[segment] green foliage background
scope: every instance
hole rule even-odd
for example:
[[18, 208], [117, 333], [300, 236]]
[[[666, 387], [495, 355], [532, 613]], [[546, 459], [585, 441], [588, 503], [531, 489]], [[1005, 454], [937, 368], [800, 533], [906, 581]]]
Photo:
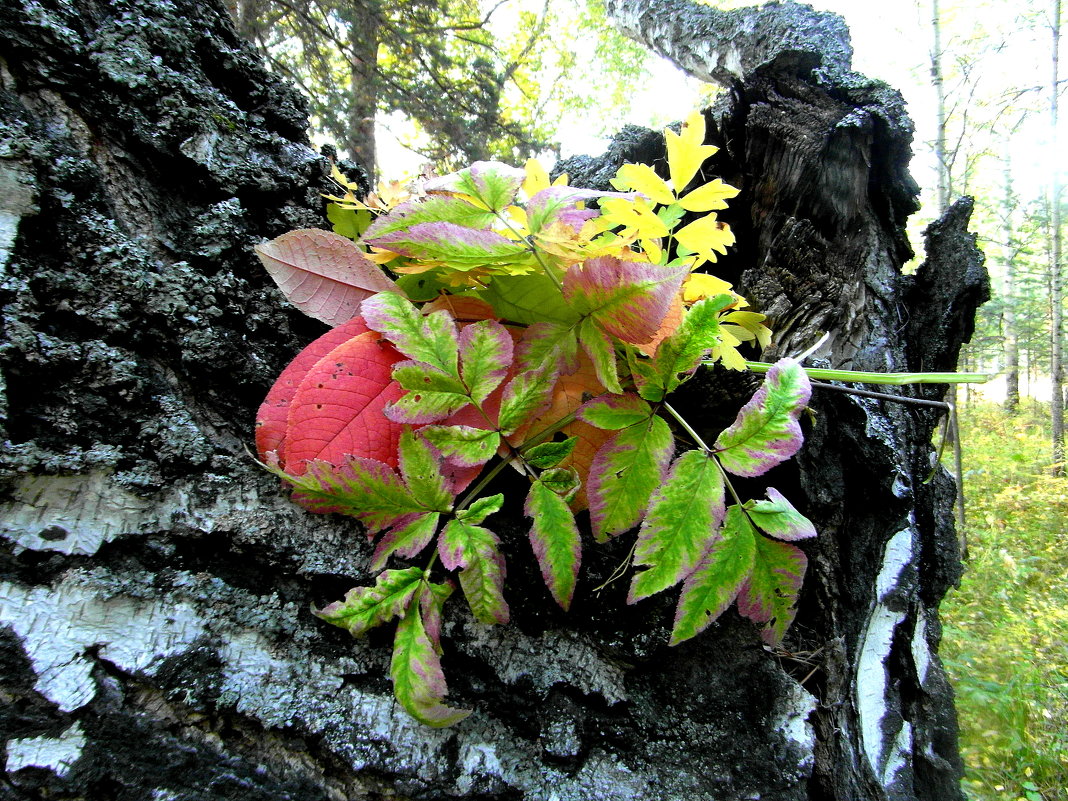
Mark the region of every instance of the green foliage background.
[[960, 588], [950, 593], [942, 607], [944, 630], [941, 652], [958, 695], [962, 754], [966, 764], [965, 790], [974, 801], [1058, 801], [1068, 798], [1068, 546], [1068, 478], [1051, 476], [1048, 453], [1048, 406], [1031, 401], [1012, 417], [993, 404], [969, 404], [962, 417], [970, 558]]

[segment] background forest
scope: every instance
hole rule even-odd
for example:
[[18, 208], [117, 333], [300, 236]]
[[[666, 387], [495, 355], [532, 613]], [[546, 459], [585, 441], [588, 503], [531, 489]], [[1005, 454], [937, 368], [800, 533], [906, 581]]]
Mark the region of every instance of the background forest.
[[[922, 243], [922, 230], [961, 194], [976, 197], [973, 222], [993, 280], [994, 299], [981, 309], [978, 330], [960, 368], [997, 374], [994, 382], [960, 395], [969, 559], [963, 583], [943, 606], [945, 659], [957, 686], [968, 794], [975, 799], [1068, 800], [1068, 547], [1064, 538], [1068, 501], [1068, 479], [1064, 478], [1063, 404], [1062, 369], [1061, 187], [1064, 163], [1059, 142], [1059, 98], [1065, 88], [1059, 64], [1061, 0], [891, 0], [878, 4], [817, 0], [812, 5], [844, 15], [853, 32], [854, 68], [902, 90], [917, 126], [912, 171], [923, 192], [923, 208], [911, 221], [913, 247]], [[517, 164], [534, 155], [549, 163], [562, 156], [603, 150], [602, 138], [629, 122], [656, 128], [711, 100], [716, 90], [684, 76], [615, 31], [599, 0], [236, 0], [231, 9], [241, 33], [256, 45], [274, 70], [292, 79], [310, 101], [317, 141], [333, 144], [368, 174], [393, 180], [430, 167], [445, 171], [472, 160], [494, 158]]]

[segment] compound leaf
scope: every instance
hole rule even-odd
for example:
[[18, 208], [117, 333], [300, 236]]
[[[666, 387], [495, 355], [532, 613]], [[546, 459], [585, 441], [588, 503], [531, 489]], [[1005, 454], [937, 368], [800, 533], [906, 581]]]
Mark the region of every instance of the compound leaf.
[[504, 558], [498, 547], [499, 541], [495, 534], [485, 528], [460, 519], [454, 519], [447, 524], [439, 540], [439, 556], [446, 569], [459, 571], [460, 583], [475, 618], [484, 623], [508, 623], [509, 609], [503, 595], [505, 572]]
[[357, 314], [363, 299], [380, 292], [397, 293], [398, 289], [376, 264], [369, 261], [353, 241], [339, 234], [317, 229], [303, 229], [289, 232], [273, 240], [256, 246], [255, 251], [268, 272], [291, 303], [306, 314], [331, 326], [336, 326], [349, 320]]
[[661, 483], [674, 448], [673, 438], [667, 423], [656, 415], [650, 415], [645, 420], [622, 429], [612, 436], [598, 451], [591, 466], [588, 481], [588, 496], [595, 537], [600, 541], [631, 528], [639, 522], [648, 505], [651, 494]]
[[524, 513], [534, 521], [529, 534], [531, 545], [540, 567], [544, 581], [557, 603], [566, 611], [570, 605], [577, 581], [581, 557], [581, 540], [574, 516], [565, 499], [551, 486], [539, 479], [532, 484], [524, 508]]
[[387, 622], [396, 617], [402, 617], [407, 609], [413, 606], [412, 602], [424, 578], [424, 571], [416, 566], [401, 570], [388, 570], [378, 576], [374, 587], [357, 587], [349, 590], [344, 600], [333, 603], [314, 613], [322, 619], [347, 630], [355, 636], [360, 636], [373, 627]]
[[406, 711], [419, 721], [432, 727], [444, 727], [456, 723], [469, 715], [471, 711], [445, 706], [442, 701], [448, 692], [437, 648], [429, 636], [423, 622], [421, 604], [410, 604], [397, 627], [390, 669], [396, 698]]
[[364, 235], [364, 241], [368, 244], [377, 237], [401, 231], [417, 224], [429, 222], [448, 222], [471, 228], [483, 228], [492, 224], [496, 216], [491, 212], [480, 208], [460, 198], [440, 195], [433, 195], [417, 201], [406, 202], [395, 207], [386, 215], [380, 217], [368, 227]]
[[753, 570], [738, 594], [738, 611], [743, 616], [762, 626], [762, 637], [768, 644], [775, 645], [781, 642], [796, 613], [796, 604], [807, 566], [807, 556], [795, 546], [757, 535], [755, 539], [756, 549]]
[[799, 513], [779, 491], [769, 486], [766, 491], [768, 500], [751, 501], [746, 503], [746, 509], [750, 518], [758, 528], [766, 534], [779, 540], [792, 541], [814, 537], [817, 533], [812, 522]]
[[762, 386], [740, 412], [735, 422], [717, 438], [715, 445], [719, 459], [724, 468], [735, 475], [752, 477], [760, 475], [793, 456], [802, 445], [802, 436], [798, 420], [810, 397], [811, 387], [807, 375], [796, 361], [785, 359], [775, 364], [769, 371]]
[[693, 450], [683, 454], [675, 460], [664, 483], [654, 494], [636, 542], [633, 559], [634, 565], [648, 568], [634, 574], [628, 598], [630, 604], [675, 585], [693, 572], [717, 535], [725, 513], [723, 476], [713, 456], [703, 451]]
[[437, 422], [470, 404], [470, 399], [463, 384], [460, 380], [426, 364], [412, 361], [404, 361], [395, 364], [392, 375], [397, 384], [407, 391], [396, 402], [383, 408], [383, 412], [389, 420], [398, 423], [421, 424]]
[[761, 539], [737, 505], [732, 505], [727, 512], [720, 534], [703, 557], [697, 568], [685, 581], [677, 608], [670, 644], [674, 645], [697, 635], [722, 614], [736, 598], [753, 569], [757, 539]]

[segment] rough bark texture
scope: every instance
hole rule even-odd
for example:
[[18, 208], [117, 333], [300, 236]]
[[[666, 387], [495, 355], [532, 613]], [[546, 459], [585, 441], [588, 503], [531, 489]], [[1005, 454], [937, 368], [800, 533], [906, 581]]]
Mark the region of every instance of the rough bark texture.
[[[783, 652], [767, 652], [752, 627], [731, 612], [694, 641], [668, 649], [671, 598], [625, 607], [623, 582], [593, 593], [627, 553], [628, 541], [590, 551], [572, 614], [559, 613], [541, 586], [518, 513], [499, 533], [508, 546], [513, 625], [490, 628], [474, 623], [456, 603], [446, 624], [444, 661], [453, 703], [478, 710], [453, 730], [430, 730], [412, 722], [391, 699], [386, 638], [357, 640], [314, 619], [308, 607], [337, 599], [365, 575], [369, 548], [354, 522], [304, 513], [246, 455], [255, 408], [285, 361], [318, 332], [270, 287], [249, 246], [290, 228], [320, 223], [321, 164], [305, 143], [301, 104], [266, 74], [234, 35], [221, 4], [183, 0], [7, 0], [0, 8], [0, 295], [3, 308], [3, 494], [0, 503], [0, 652], [7, 795], [13, 798], [114, 799], [688, 799], [952, 799], [959, 773], [951, 695], [937, 658], [939, 599], [959, 574], [946, 473], [926, 485], [932, 417], [904, 406], [817, 392], [805, 451], [771, 479], [814, 520], [822, 535], [805, 546], [811, 560], [799, 616]], [[984, 278], [962, 206], [931, 230], [931, 259], [915, 279], [902, 279], [905, 216], [915, 208], [915, 189], [905, 170], [911, 131], [896, 93], [855, 76], [819, 77], [802, 68], [780, 70], [774, 61], [747, 76], [708, 118], [721, 150], [713, 170], [744, 190], [730, 212], [740, 245], [719, 271], [775, 317], [778, 351], [791, 351], [829, 330], [833, 336], [819, 356], [837, 365], [887, 369], [952, 364]], [[606, 156], [567, 165], [592, 184], [625, 159], [663, 157], [661, 136], [630, 128]], [[695, 388], [682, 400], [712, 428], [738, 410], [739, 380], [715, 379]]]

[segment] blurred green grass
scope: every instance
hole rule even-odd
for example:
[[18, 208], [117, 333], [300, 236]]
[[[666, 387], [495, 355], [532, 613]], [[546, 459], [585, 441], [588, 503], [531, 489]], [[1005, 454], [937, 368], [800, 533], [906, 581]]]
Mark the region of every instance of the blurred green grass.
[[962, 752], [966, 765], [965, 791], [973, 801], [1068, 801], [1068, 513], [1068, 479], [1050, 475], [1049, 406], [1031, 402], [1011, 416], [994, 404], [972, 404], [961, 411], [970, 558], [960, 588], [949, 593], [941, 608], [945, 628], [940, 653], [956, 689]]

